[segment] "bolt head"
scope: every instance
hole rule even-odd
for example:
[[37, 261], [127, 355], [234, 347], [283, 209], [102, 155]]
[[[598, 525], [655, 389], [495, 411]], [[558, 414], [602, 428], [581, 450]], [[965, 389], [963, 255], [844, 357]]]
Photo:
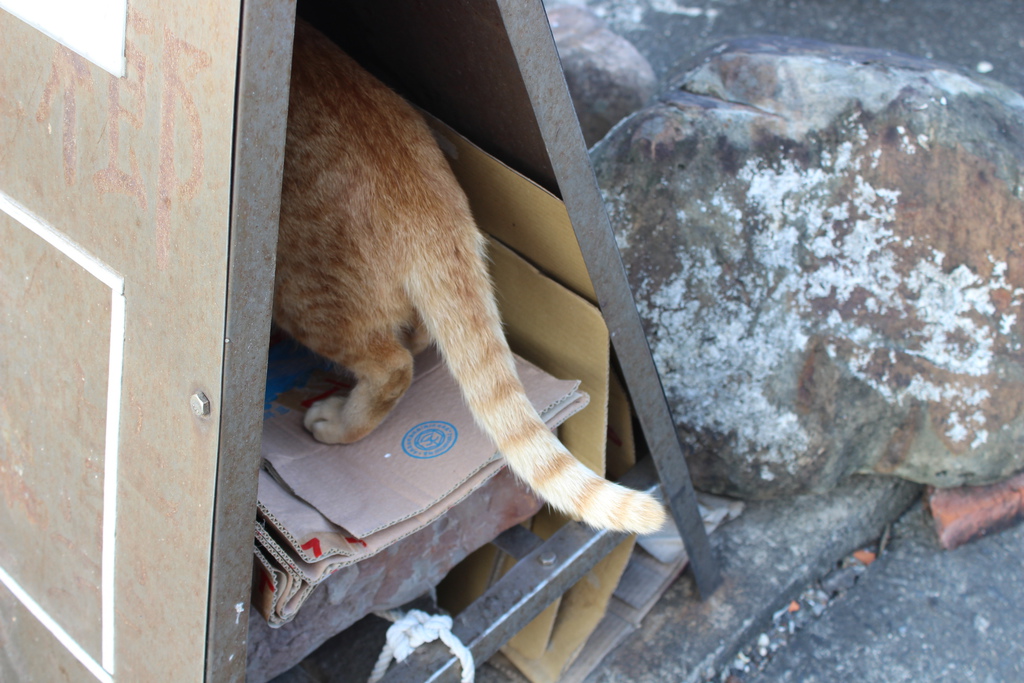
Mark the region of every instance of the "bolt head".
[[554, 564], [557, 558], [555, 553], [549, 551], [541, 554], [538, 559], [541, 565], [546, 566], [550, 566]]
[[209, 415], [211, 411], [211, 407], [209, 399], [202, 391], [194, 393], [190, 400], [190, 405], [194, 414], [199, 417], [204, 417]]

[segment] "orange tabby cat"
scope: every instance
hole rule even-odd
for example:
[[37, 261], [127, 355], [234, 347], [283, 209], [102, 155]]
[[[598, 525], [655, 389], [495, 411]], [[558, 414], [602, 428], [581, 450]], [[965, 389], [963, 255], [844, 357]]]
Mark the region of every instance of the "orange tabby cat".
[[296, 28], [276, 276], [274, 314], [277, 324], [309, 348], [353, 371], [359, 381], [348, 398], [330, 398], [314, 405], [305, 416], [305, 426], [323, 443], [350, 443], [367, 435], [385, 418], [411, 384], [414, 354], [434, 340], [478, 423], [497, 445], [513, 472], [556, 508], [595, 527], [638, 532], [650, 532], [664, 523], [664, 509], [653, 497], [605, 481], [577, 462], [544, 424], [526, 398], [505, 339], [484, 260], [484, 241], [472, 218], [468, 202], [424, 121], [412, 107], [365, 71], [314, 28], [300, 21]]

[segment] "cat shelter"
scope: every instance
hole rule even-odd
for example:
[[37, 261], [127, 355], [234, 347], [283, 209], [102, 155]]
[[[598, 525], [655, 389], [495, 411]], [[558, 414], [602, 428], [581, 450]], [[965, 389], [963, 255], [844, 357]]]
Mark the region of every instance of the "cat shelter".
[[[296, 6], [287, 0], [218, 3], [94, 0], [73, 3], [0, 0], [3, 66], [0, 72], [0, 269], [3, 327], [0, 480], [5, 504], [0, 509], [0, 610], [3, 616], [2, 680], [243, 680], [249, 653], [254, 531], [288, 79]], [[576, 421], [576, 439], [603, 461], [610, 420], [626, 435], [636, 417], [638, 449], [651, 455], [621, 477], [639, 489], [660, 485], [683, 537], [699, 589], [708, 595], [718, 581], [672, 420], [625, 280], [540, 1], [448, 2], [401, 1], [386, 3], [299, 3], [301, 15], [375, 64], [383, 76], [437, 120], [482, 225], [496, 241], [499, 289], [513, 347], [544, 368], [549, 347], [569, 366], [586, 357], [594, 370], [591, 421]], [[510, 639], [625, 540], [622, 536], [558, 523], [540, 538], [517, 525], [500, 537], [508, 572], [459, 614], [454, 630], [482, 661]], [[426, 648], [387, 680], [422, 680], [434, 669], [454, 673], [447, 651]], [[570, 300], [573, 315], [559, 313], [539, 327], [537, 310], [518, 287], [537, 286], [536, 300]], [[531, 328], [555, 337], [531, 346]]]

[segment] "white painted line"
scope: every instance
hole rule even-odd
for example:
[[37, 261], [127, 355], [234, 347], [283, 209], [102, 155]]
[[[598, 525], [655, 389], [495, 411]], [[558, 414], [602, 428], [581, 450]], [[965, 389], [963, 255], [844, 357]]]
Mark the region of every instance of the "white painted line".
[[104, 683], [113, 683], [113, 677], [102, 667], [68, 634], [51, 618], [41, 606], [37, 603], [18, 585], [16, 581], [2, 569], [0, 569], [0, 580], [44, 627], [52, 633], [64, 647], [100, 681]]
[[126, 314], [126, 300], [123, 294], [116, 290], [112, 292], [110, 340], [104, 466], [104, 486], [101, 581], [102, 621], [101, 646], [103, 666], [109, 672], [114, 672], [115, 578], [116, 520], [118, 485], [119, 437]]
[[46, 223], [40, 218], [9, 196], [0, 191], [0, 209], [63, 253], [117, 293], [122, 295], [124, 281], [122, 277], [99, 259], [65, 235]]
[[125, 39], [127, 15], [127, 0], [0, 0], [0, 6], [30, 25], [117, 77], [125, 76]]
[[[97, 278], [112, 289], [110, 337], [105, 435], [101, 564], [101, 646], [102, 670], [106, 679], [97, 675], [101, 680], [111, 680], [111, 674], [114, 670], [115, 596], [115, 576], [119, 443], [126, 313], [123, 277], [85, 249], [4, 193], [0, 191], [0, 209]], [[19, 587], [10, 589], [18, 596], [25, 596], [31, 603], [22, 601], [84, 665], [99, 666], [52, 618]], [[11, 577], [3, 573], [11, 582], [7, 587], [18, 586]]]

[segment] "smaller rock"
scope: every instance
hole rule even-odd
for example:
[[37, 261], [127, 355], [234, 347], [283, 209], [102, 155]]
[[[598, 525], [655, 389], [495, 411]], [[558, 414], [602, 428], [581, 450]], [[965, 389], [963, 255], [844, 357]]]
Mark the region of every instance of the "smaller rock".
[[927, 496], [927, 501], [941, 546], [946, 549], [953, 549], [969, 541], [1006, 528], [1024, 519], [1024, 471], [1002, 482], [986, 486], [967, 486], [951, 489], [932, 489]]
[[825, 577], [821, 582], [823, 590], [833, 595], [847, 591], [854, 586], [859, 576], [854, 567], [846, 567], [837, 569]]
[[647, 104], [656, 90], [656, 77], [650, 64], [630, 42], [609, 30], [598, 16], [588, 9], [573, 5], [562, 5], [549, 8], [548, 16], [568, 86], [587, 145], [591, 146], [599, 140], [619, 121]]

